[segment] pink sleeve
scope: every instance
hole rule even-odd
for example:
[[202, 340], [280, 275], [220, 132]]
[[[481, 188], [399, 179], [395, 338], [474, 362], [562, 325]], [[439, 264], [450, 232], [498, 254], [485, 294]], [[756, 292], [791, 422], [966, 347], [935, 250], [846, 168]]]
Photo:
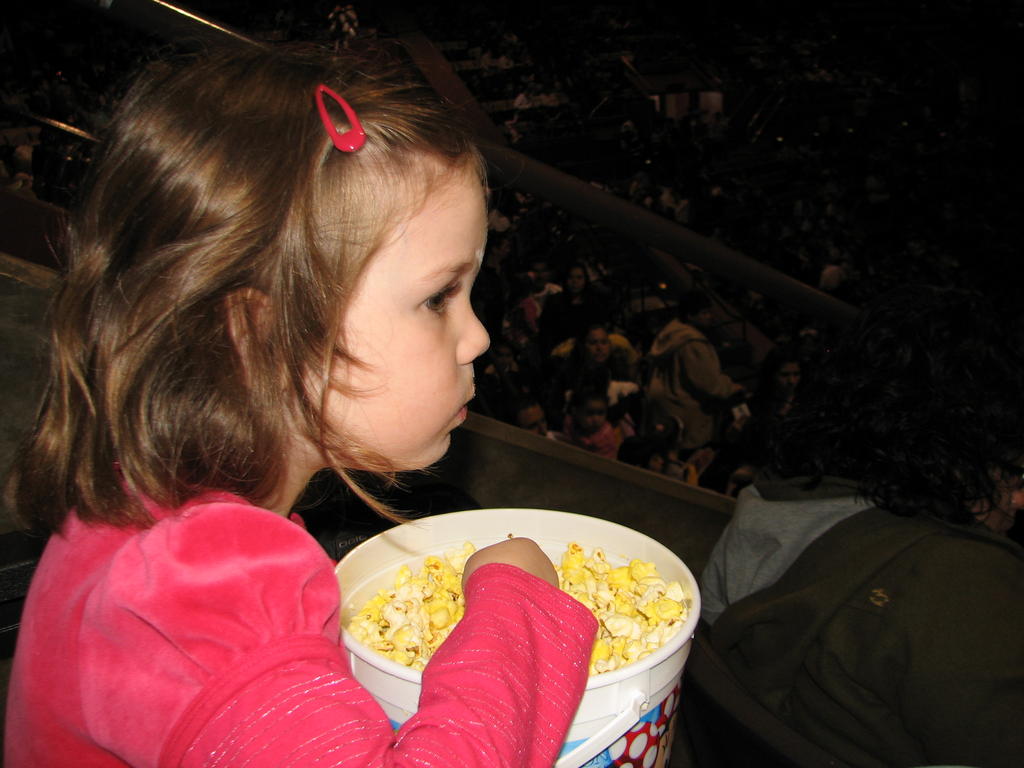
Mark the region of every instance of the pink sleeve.
[[586, 683], [590, 651], [597, 622], [584, 606], [541, 580], [514, 567], [492, 564], [481, 568], [469, 581], [467, 614], [425, 670], [419, 710], [395, 735], [374, 700], [351, 676], [342, 656], [325, 647], [316, 656], [311, 643], [306, 656], [280, 664], [266, 663], [259, 669], [247, 666], [245, 683], [237, 676], [220, 684], [228, 690], [210, 697], [210, 704], [184, 730], [180, 744], [165, 752], [168, 765], [198, 766], [254, 766], [303, 768], [312, 764], [337, 767], [434, 766], [469, 768], [549, 768], [556, 760]]
[[[436, 744], [438, 760], [428, 765], [551, 766], [557, 757], [587, 681], [590, 653], [597, 628], [596, 620], [585, 606], [542, 580], [512, 566], [492, 564], [474, 573], [467, 586], [467, 614], [425, 669], [419, 712], [400, 730], [399, 745]], [[456, 740], [438, 740], [438, 730], [460, 735]]]
[[105, 588], [95, 591], [82, 622], [84, 705], [91, 732], [114, 754], [132, 765], [217, 766], [311, 766], [551, 765], [585, 684], [594, 619], [583, 606], [540, 580], [509, 566], [482, 567], [469, 583], [467, 616], [426, 673], [420, 712], [396, 736], [378, 705], [351, 675], [338, 638], [338, 589], [330, 561], [304, 530], [271, 513], [237, 504], [213, 504], [187, 511], [185, 519], [163, 521], [119, 552], [109, 569]]

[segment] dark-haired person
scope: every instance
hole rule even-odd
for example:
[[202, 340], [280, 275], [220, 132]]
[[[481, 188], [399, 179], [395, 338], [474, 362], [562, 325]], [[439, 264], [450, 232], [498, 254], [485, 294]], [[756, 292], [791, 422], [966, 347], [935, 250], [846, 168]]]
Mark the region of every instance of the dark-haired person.
[[585, 389], [573, 393], [568, 413], [565, 418], [563, 431], [566, 441], [576, 446], [606, 458], [616, 459], [623, 437], [621, 430], [614, 427], [608, 419], [608, 397], [603, 391]]
[[539, 319], [539, 341], [543, 355], [548, 355], [555, 346], [568, 339], [574, 339], [584, 334], [592, 325], [607, 323], [610, 313], [607, 299], [598, 295], [592, 288], [589, 281], [586, 267], [581, 263], [572, 263], [566, 271], [563, 291], [549, 296], [544, 305], [544, 309]]
[[1024, 447], [1024, 348], [981, 297], [966, 292], [920, 288], [905, 288], [874, 301], [824, 361], [775, 435], [773, 471], [742, 491], [736, 513], [713, 552], [703, 577], [702, 597], [713, 643], [739, 679], [770, 709], [828, 751], [854, 766], [912, 766], [951, 764], [999, 768], [1020, 765], [1024, 747], [1024, 610], [1024, 549], [1004, 535], [1024, 497], [1021, 466]]
[[589, 325], [577, 338], [568, 339], [554, 350], [549, 359], [553, 371], [547, 390], [547, 410], [552, 423], [561, 424], [569, 409], [569, 403], [574, 393], [584, 389], [600, 391], [607, 394], [608, 418], [614, 427], [622, 427], [625, 436], [631, 435], [642, 408], [642, 394], [639, 386], [635, 381], [635, 372], [638, 355], [626, 337], [612, 331], [603, 322]]
[[736, 496], [740, 490], [751, 482], [759, 470], [768, 463], [768, 447], [769, 437], [779, 422], [787, 416], [794, 405], [804, 363], [794, 345], [775, 346], [765, 357], [760, 366], [757, 385], [749, 402], [750, 416], [745, 419], [735, 419], [725, 428], [721, 447], [703, 482], [706, 487], [722, 491], [727, 495]]

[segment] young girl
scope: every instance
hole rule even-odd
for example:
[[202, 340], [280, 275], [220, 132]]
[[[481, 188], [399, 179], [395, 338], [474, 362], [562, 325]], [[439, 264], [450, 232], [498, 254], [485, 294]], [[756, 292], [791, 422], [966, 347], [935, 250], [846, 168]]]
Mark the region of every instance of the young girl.
[[563, 424], [563, 433], [569, 443], [607, 458], [616, 459], [623, 439], [622, 433], [608, 421], [608, 397], [603, 391], [582, 389], [574, 391]]
[[376, 62], [314, 52], [252, 50], [214, 53], [183, 67], [155, 66], [136, 84], [119, 107], [68, 242], [70, 268], [53, 311], [52, 372], [34, 433], [13, 476], [13, 499], [22, 517], [52, 534], [27, 599], [10, 685], [5, 748], [8, 766], [552, 765], [585, 685], [595, 621], [584, 607], [557, 590], [553, 566], [530, 540], [512, 539], [481, 550], [466, 563], [466, 616], [425, 671], [419, 711], [396, 733], [372, 698], [351, 676], [339, 638], [339, 595], [331, 560], [287, 514], [313, 473], [319, 470], [388, 472], [423, 468], [441, 457], [473, 394], [472, 361], [487, 348], [488, 337], [470, 308], [469, 292], [483, 252], [486, 217], [481, 161], [467, 136], [429, 92]]

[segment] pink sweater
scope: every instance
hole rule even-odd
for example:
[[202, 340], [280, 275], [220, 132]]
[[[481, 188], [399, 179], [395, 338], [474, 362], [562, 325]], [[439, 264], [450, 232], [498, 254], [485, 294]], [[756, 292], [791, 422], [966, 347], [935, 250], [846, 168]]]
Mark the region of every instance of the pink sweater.
[[468, 581], [466, 616], [425, 670], [419, 710], [396, 734], [369, 693], [352, 677], [339, 638], [339, 595], [331, 561], [308, 533], [284, 518], [227, 495], [209, 495], [176, 511], [150, 509], [158, 523], [146, 530], [84, 525], [74, 516], [48, 544], [27, 598], [10, 685], [4, 763], [9, 768], [116, 766], [549, 766], [555, 760], [584, 688], [596, 622], [586, 608], [540, 579], [509, 565], [485, 565]]

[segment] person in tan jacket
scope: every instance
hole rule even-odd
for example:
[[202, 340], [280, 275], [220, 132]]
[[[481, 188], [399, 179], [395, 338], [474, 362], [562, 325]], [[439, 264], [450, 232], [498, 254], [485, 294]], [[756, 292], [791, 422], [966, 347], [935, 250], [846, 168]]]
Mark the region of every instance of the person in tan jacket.
[[695, 449], [710, 443], [715, 437], [717, 414], [731, 397], [743, 391], [744, 387], [723, 373], [717, 352], [705, 333], [713, 324], [710, 301], [702, 292], [691, 292], [679, 298], [679, 315], [662, 328], [654, 339], [649, 353], [650, 373], [646, 394], [652, 409], [675, 419], [680, 425], [679, 448]]

